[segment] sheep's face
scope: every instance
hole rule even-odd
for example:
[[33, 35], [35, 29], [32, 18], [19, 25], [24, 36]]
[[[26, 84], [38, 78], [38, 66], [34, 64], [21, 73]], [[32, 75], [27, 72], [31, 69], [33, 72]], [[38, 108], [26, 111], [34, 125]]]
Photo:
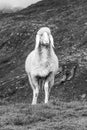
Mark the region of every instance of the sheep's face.
[[38, 48], [39, 44], [47, 46], [52, 45], [50, 46], [54, 47], [54, 44], [53, 37], [52, 37], [50, 29], [46, 27], [41, 28], [37, 33], [36, 38], [36, 48]]
[[44, 32], [44, 33], [40, 35], [40, 43], [43, 45], [49, 45], [50, 43], [49, 34], [46, 32]]

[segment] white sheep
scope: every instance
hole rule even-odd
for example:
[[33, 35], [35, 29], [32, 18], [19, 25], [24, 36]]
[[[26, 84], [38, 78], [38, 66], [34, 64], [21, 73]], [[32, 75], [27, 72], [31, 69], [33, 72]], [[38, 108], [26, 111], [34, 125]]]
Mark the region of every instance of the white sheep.
[[53, 37], [52, 37], [50, 29], [47, 27], [43, 27], [37, 32], [36, 39], [36, 43], [35, 48], [27, 57], [25, 63], [25, 69], [29, 78], [30, 84], [33, 90], [33, 96], [32, 105], [37, 104], [37, 100], [39, 92], [40, 87], [44, 87], [45, 95], [45, 101], [43, 102], [48, 103], [49, 95], [49, 93], [51, 89], [54, 84], [54, 78], [59, 68], [59, 64], [58, 59], [55, 53], [53, 48], [54, 46], [54, 44]]

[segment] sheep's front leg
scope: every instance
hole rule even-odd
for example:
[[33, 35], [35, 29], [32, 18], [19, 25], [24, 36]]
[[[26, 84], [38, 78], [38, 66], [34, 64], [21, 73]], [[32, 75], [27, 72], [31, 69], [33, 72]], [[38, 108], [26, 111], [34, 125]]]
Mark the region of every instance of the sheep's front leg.
[[47, 103], [48, 103], [49, 93], [49, 85], [48, 81], [46, 81], [44, 87], [45, 94], [45, 98], [44, 102]]
[[29, 79], [31, 87], [32, 87], [33, 93], [32, 105], [33, 105], [37, 104], [37, 100], [39, 92], [39, 86], [37, 81], [35, 77], [31, 77], [31, 75], [29, 75]]
[[54, 84], [54, 76], [55, 75], [51, 74], [46, 81], [44, 86], [45, 94], [45, 101], [43, 102], [48, 103], [48, 101], [51, 89]]
[[37, 100], [39, 92], [39, 91], [38, 87], [34, 88], [33, 89], [33, 96], [32, 105], [33, 105], [37, 104]]
[[34, 77], [32, 78], [33, 88], [33, 96], [32, 105], [33, 105], [37, 104], [37, 100], [39, 92], [39, 86], [38, 81], [36, 77]]

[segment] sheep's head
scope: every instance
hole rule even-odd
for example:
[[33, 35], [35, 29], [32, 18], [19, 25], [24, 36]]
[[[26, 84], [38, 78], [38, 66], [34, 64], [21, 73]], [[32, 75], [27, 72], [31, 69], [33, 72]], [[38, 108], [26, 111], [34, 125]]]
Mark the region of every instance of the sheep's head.
[[36, 48], [38, 48], [39, 44], [46, 45], [47, 46], [48, 45], [52, 45], [50, 46], [54, 47], [54, 43], [53, 38], [51, 34], [51, 30], [47, 27], [43, 27], [37, 32], [36, 39]]

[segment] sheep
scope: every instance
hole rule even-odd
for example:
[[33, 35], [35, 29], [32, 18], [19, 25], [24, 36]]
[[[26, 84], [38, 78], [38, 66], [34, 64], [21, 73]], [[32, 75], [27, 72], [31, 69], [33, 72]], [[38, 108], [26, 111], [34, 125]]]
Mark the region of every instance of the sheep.
[[51, 33], [51, 30], [47, 27], [43, 27], [37, 32], [36, 37], [36, 42], [34, 50], [27, 56], [25, 63], [25, 69], [29, 79], [31, 87], [33, 91], [33, 95], [32, 104], [33, 105], [37, 104], [37, 100], [40, 88], [41, 87], [43, 87], [45, 92], [45, 97], [44, 102], [47, 104], [48, 103], [49, 95], [51, 89], [54, 84], [54, 79], [59, 67], [59, 62], [57, 57], [55, 53], [53, 47], [54, 49], [54, 42], [53, 37]]

